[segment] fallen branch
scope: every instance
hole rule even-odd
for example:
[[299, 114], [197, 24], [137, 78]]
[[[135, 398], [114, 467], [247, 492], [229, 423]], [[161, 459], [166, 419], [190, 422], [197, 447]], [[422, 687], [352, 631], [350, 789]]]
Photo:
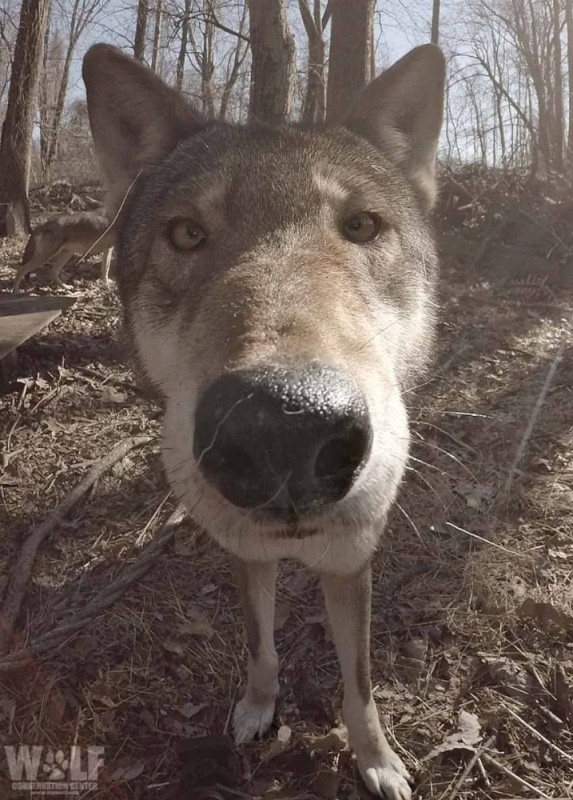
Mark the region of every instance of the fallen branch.
[[573, 763], [573, 755], [566, 752], [552, 742], [510, 708], [506, 703], [504, 707], [514, 720], [524, 727], [527, 730], [536, 738], [556, 753], [562, 758], [572, 763]]
[[12, 639], [15, 625], [19, 614], [39, 546], [50, 533], [59, 526], [66, 516], [102, 475], [106, 471], [123, 458], [131, 451], [152, 441], [152, 437], [142, 436], [127, 439], [121, 442], [105, 456], [92, 466], [80, 483], [61, 501], [45, 520], [32, 530], [24, 542], [7, 588], [0, 618], [0, 650], [9, 648]]
[[85, 628], [86, 622], [93, 620], [98, 614], [115, 603], [124, 593], [128, 587], [144, 575], [174, 536], [176, 530], [186, 517], [186, 511], [179, 505], [168, 519], [157, 536], [142, 551], [131, 565], [125, 569], [108, 585], [98, 593], [84, 606], [70, 612], [69, 616], [73, 617], [73, 621], [61, 623], [46, 633], [33, 639], [29, 645], [14, 652], [0, 660], [0, 672], [8, 672], [20, 668], [31, 661], [37, 655], [61, 644], [71, 635]]
[[484, 753], [482, 757], [485, 761], [489, 763], [498, 770], [531, 791], [539, 797], [544, 798], [544, 800], [553, 800], [553, 798], [544, 792], [516, 774], [492, 757], [491, 755]]
[[491, 735], [487, 740], [479, 749], [477, 749], [471, 758], [451, 791], [447, 796], [447, 800], [454, 800], [474, 766], [475, 766], [481, 757], [493, 744], [497, 736]]
[[573, 313], [567, 323], [568, 329], [563, 332], [561, 338], [560, 343], [547, 371], [546, 376], [518, 447], [508, 475], [504, 489], [504, 497], [506, 503], [508, 501], [515, 476], [519, 466], [524, 456], [530, 439], [559, 366], [563, 358], [571, 336], [571, 328], [573, 325]]

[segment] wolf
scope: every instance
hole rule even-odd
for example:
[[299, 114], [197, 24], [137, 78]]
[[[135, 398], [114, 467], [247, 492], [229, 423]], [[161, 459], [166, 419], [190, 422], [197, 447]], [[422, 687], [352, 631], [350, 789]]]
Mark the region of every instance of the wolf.
[[34, 230], [30, 236], [22, 257], [22, 262], [17, 271], [12, 290], [17, 293], [25, 277], [48, 262], [52, 264], [51, 276], [53, 281], [62, 288], [67, 288], [60, 278], [61, 272], [73, 255], [102, 254], [101, 277], [105, 285], [109, 286], [109, 274], [114, 236], [113, 229], [104, 213], [96, 210], [80, 213], [55, 215]]
[[397, 800], [410, 799], [410, 773], [384, 737], [371, 689], [369, 646], [372, 556], [378, 546], [408, 458], [409, 432], [406, 398], [427, 364], [433, 338], [437, 258], [429, 216], [436, 192], [435, 163], [443, 109], [445, 61], [439, 48], [427, 44], [410, 52], [361, 91], [338, 123], [318, 127], [227, 124], [207, 119], [143, 65], [111, 46], [97, 43], [86, 54], [82, 67], [94, 144], [107, 191], [107, 214], [117, 215], [118, 285], [126, 322], [141, 367], [162, 394], [165, 410], [161, 453], [172, 489], [197, 521], [232, 555], [244, 615], [248, 650], [247, 687], [232, 716], [237, 744], [265, 734], [272, 722], [279, 685], [273, 626], [277, 562], [282, 558], [297, 559], [320, 576], [344, 683], [343, 716], [364, 782], [373, 794]]

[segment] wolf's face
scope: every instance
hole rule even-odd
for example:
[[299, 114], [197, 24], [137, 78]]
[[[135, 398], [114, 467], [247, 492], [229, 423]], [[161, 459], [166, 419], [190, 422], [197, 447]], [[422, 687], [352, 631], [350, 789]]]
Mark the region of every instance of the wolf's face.
[[371, 555], [404, 469], [408, 447], [406, 395], [425, 363], [431, 343], [436, 256], [426, 217], [433, 198], [433, 164], [441, 117], [442, 57], [434, 47], [416, 50], [377, 80], [358, 99], [345, 124], [323, 129], [240, 127], [207, 123], [143, 68], [110, 47], [97, 46], [87, 55], [84, 70], [95, 142], [110, 191], [110, 214], [123, 207], [117, 238], [119, 286], [128, 324], [142, 366], [165, 398], [164, 459], [171, 486], [196, 519], [229, 550], [249, 561], [296, 555], [306, 563], [335, 572], [356, 570]]

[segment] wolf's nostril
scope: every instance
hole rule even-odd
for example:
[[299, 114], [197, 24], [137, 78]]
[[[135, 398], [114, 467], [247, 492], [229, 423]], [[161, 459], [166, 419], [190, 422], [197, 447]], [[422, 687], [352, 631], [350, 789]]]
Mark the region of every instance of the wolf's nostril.
[[198, 460], [198, 464], [206, 474], [222, 476], [221, 487], [228, 499], [236, 505], [242, 507], [252, 507], [264, 503], [268, 496], [268, 489], [261, 477], [261, 464], [257, 464], [254, 457], [243, 447], [230, 444], [224, 444], [206, 450], [202, 459]]
[[344, 494], [347, 490], [362, 463], [369, 448], [369, 438], [361, 431], [357, 431], [347, 436], [334, 438], [323, 445], [318, 454], [314, 468], [315, 476], [322, 485], [332, 493]]
[[210, 458], [209, 451], [206, 452], [205, 458], [210, 461], [212, 468], [219, 470], [224, 470], [235, 473], [239, 476], [254, 469], [254, 464], [253, 460], [247, 451], [243, 448], [231, 445], [226, 445], [219, 447], [213, 448], [213, 454]]

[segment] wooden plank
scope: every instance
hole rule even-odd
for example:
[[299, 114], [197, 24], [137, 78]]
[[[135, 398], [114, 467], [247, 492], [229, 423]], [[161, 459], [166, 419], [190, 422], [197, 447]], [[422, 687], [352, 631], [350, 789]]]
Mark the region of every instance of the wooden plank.
[[33, 297], [26, 295], [0, 294], [0, 360], [32, 336], [40, 331], [64, 310], [68, 308], [75, 302], [76, 298], [68, 296], [55, 296]]

